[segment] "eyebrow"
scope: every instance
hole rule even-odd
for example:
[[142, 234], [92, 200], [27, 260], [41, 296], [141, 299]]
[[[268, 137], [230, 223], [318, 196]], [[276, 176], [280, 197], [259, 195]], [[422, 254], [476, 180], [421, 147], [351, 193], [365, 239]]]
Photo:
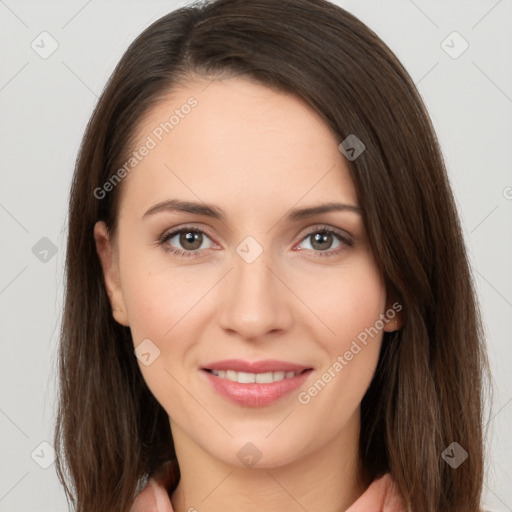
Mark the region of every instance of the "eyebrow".
[[[226, 217], [223, 211], [219, 208], [213, 205], [188, 201], [183, 201], [175, 199], [171, 199], [157, 204], [148, 209], [142, 217], [144, 219], [152, 215], [163, 212], [173, 213], [178, 212], [183, 212], [197, 214], [210, 217], [221, 221], [225, 221]], [[361, 214], [361, 208], [357, 206], [353, 205], [335, 202], [332, 202], [305, 208], [297, 208], [290, 210], [286, 216], [288, 220], [295, 221], [301, 220], [325, 213], [336, 211], [348, 211]]]

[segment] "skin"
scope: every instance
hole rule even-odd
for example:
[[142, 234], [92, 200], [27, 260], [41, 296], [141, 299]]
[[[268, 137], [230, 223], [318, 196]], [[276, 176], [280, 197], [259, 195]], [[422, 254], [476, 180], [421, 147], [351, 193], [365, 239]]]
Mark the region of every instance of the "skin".
[[[192, 507], [205, 512], [227, 510], [264, 511], [301, 510], [330, 512], [346, 510], [365, 490], [356, 484], [359, 461], [360, 403], [374, 375], [382, 340], [382, 330], [307, 404], [298, 403], [297, 394], [309, 388], [351, 345], [361, 331], [373, 325], [391, 305], [368, 242], [361, 214], [350, 210], [325, 213], [298, 221], [285, 220], [289, 210], [336, 201], [358, 207], [358, 199], [345, 159], [338, 149], [340, 141], [313, 109], [293, 95], [275, 91], [242, 77], [213, 80], [192, 80], [176, 89], [139, 123], [135, 147], [140, 147], [155, 127], [194, 95], [199, 104], [151, 151], [122, 182], [118, 229], [112, 237], [101, 220], [93, 231], [115, 320], [131, 329], [135, 347], [148, 338], [161, 352], [149, 366], [138, 362], [147, 385], [168, 414], [182, 477], [171, 498], [175, 512], [185, 512]], [[215, 392], [199, 368], [209, 362], [229, 358], [250, 360], [279, 359], [315, 368], [302, 388], [265, 407], [238, 406]], [[225, 221], [193, 213], [162, 212], [142, 218], [149, 207], [172, 198], [213, 204], [225, 212]], [[159, 236], [185, 226], [206, 231], [197, 244], [176, 236], [159, 246]], [[248, 235], [254, 238], [264, 251], [253, 263], [247, 263], [235, 250]], [[337, 229], [353, 241], [352, 247], [333, 236], [319, 246], [312, 238], [326, 226]], [[250, 441], [262, 454], [256, 465], [248, 468], [236, 455]], [[165, 245], [186, 251], [199, 247], [197, 257], [180, 257], [164, 250]], [[400, 328], [401, 318], [385, 323], [384, 330]], [[308, 236], [307, 229], [319, 227]]]

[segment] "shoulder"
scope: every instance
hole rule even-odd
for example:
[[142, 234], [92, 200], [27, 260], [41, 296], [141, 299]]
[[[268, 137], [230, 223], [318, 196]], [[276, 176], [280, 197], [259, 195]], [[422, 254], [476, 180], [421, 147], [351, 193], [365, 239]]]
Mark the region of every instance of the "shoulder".
[[160, 483], [151, 478], [150, 479], [146, 487], [138, 494], [133, 503], [130, 512], [173, 512], [172, 506], [167, 489]]
[[150, 478], [146, 486], [136, 497], [129, 512], [173, 512], [172, 505], [170, 499], [169, 490], [176, 482], [178, 475], [176, 472], [176, 462], [168, 462], [163, 465], [161, 469]]
[[380, 512], [405, 512], [403, 500], [393, 479], [390, 473], [387, 473], [375, 479], [357, 500], [349, 508], [346, 512], [365, 512], [368, 510], [377, 510]]
[[[346, 512], [366, 512], [369, 510], [373, 510], [381, 512], [407, 512], [403, 499], [391, 474], [388, 472], [374, 480], [360, 497]], [[497, 510], [482, 503], [480, 512], [497, 512]]]

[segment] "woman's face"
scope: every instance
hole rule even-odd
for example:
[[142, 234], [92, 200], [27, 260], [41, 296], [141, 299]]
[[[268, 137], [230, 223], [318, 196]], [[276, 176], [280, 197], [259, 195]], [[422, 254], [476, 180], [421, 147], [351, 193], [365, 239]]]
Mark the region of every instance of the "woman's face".
[[[382, 316], [388, 307], [385, 288], [369, 247], [353, 182], [338, 146], [340, 141], [312, 109], [296, 97], [270, 89], [243, 78], [189, 82], [152, 109], [137, 129], [136, 163], [123, 180], [116, 238], [108, 240], [103, 221], [95, 225], [95, 236], [116, 321], [130, 327], [140, 369], [152, 393], [168, 413], [174, 438], [230, 464], [241, 466], [251, 457], [262, 467], [284, 465], [345, 440], [352, 447], [359, 430], [359, 405], [374, 375], [382, 340], [382, 330], [392, 330], [393, 321], [382, 326]], [[232, 359], [248, 363], [276, 360], [282, 363], [255, 368], [256, 372], [235, 373], [237, 363], [227, 363], [227, 374], [211, 375], [212, 363]], [[336, 203], [347, 206], [309, 216], [292, 212]], [[195, 203], [196, 213], [158, 206], [170, 201]], [[283, 362], [310, 369], [297, 378], [286, 372], [281, 383], [268, 383], [284, 376], [274, 371], [292, 372]], [[234, 383], [255, 378], [261, 383]]]

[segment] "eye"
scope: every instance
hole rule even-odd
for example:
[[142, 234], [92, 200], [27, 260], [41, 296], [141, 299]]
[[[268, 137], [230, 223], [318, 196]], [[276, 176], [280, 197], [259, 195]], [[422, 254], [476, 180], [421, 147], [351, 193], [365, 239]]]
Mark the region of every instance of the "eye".
[[[179, 257], [195, 257], [199, 251], [211, 248], [211, 245], [206, 247], [204, 246], [205, 238], [210, 240], [207, 234], [201, 229], [189, 227], [184, 227], [163, 235], [159, 240], [159, 244], [163, 246], [166, 251], [174, 254]], [[176, 245], [180, 246], [184, 249], [176, 248]]]
[[[327, 256], [341, 253], [347, 246], [351, 247], [353, 242], [348, 235], [341, 231], [327, 226], [316, 226], [303, 237], [303, 242], [311, 238], [310, 247], [306, 247], [307, 250], [311, 250], [315, 252], [317, 256]], [[338, 244], [332, 249], [333, 242]]]

